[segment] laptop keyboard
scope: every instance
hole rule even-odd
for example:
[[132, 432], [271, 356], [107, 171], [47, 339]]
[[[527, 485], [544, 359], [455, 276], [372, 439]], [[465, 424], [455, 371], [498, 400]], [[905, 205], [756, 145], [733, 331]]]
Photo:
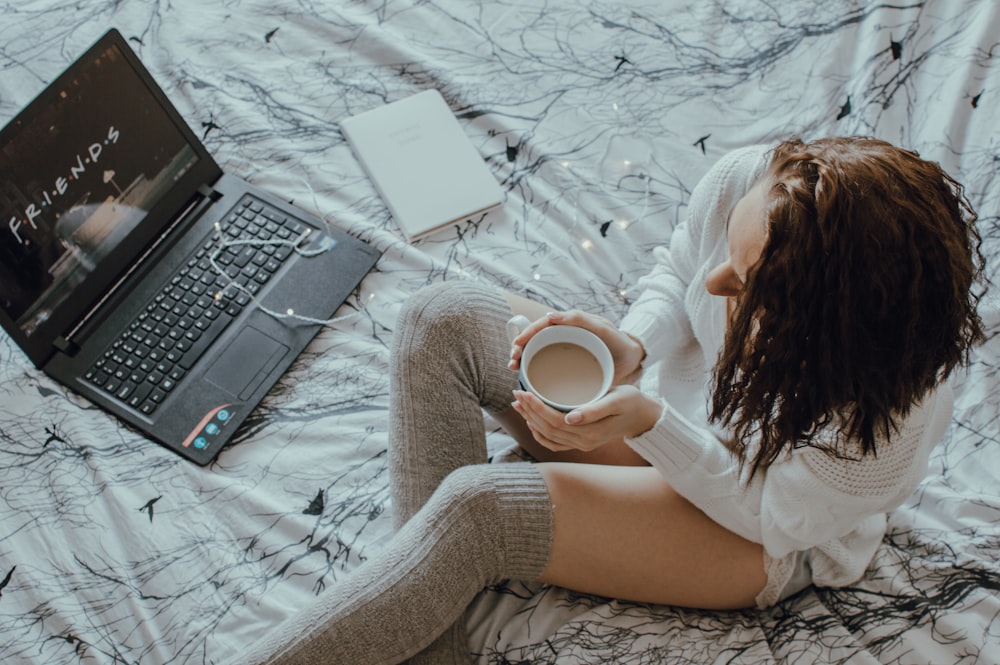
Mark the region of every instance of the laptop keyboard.
[[[291, 245], [308, 227], [254, 197], [246, 195], [228, 215], [216, 233], [174, 274], [145, 308], [84, 375], [85, 379], [122, 403], [147, 415], [154, 413], [210, 346], [249, 303], [294, 251]], [[213, 257], [218, 268], [224, 271], [224, 276], [212, 264]]]

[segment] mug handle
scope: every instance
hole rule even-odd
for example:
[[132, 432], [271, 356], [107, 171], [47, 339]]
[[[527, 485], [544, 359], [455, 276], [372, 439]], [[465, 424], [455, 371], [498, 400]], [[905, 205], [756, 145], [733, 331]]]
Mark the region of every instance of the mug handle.
[[530, 323], [528, 318], [522, 315], [515, 315], [506, 322], [506, 331], [510, 344]]

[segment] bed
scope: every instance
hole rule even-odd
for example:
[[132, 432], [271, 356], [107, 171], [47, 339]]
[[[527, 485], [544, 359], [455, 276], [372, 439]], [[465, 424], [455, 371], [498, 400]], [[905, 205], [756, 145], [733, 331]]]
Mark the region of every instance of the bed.
[[[36, 370], [7, 336], [0, 337], [0, 663], [217, 663], [235, 656], [257, 636], [309, 603], [375, 552], [392, 533], [386, 465], [389, 345], [400, 306], [417, 288], [445, 280], [478, 280], [563, 308], [583, 308], [617, 320], [629, 307], [636, 279], [651, 267], [651, 248], [668, 242], [696, 182], [715, 160], [733, 148], [798, 135], [869, 134], [909, 147], [940, 163], [961, 182], [978, 211], [990, 275], [999, 278], [1000, 135], [994, 116], [1000, 100], [1000, 6], [990, 0], [878, 2], [632, 0], [621, 2], [562, 0], [246, 0], [143, 2], [3, 2], [0, 29], [0, 117], [5, 122], [108, 27], [118, 27], [223, 167], [296, 203], [383, 251], [381, 260], [212, 465], [200, 468], [137, 434]], [[990, 294], [981, 303], [989, 338], [952, 379], [957, 398], [953, 421], [931, 460], [927, 480], [890, 518], [890, 530], [864, 578], [845, 590], [808, 589], [768, 611], [704, 612], [622, 602], [534, 584], [508, 583], [485, 590], [465, 614], [477, 663], [963, 663], [1000, 663], [1000, 300]], [[428, 88], [439, 90], [504, 190], [504, 206], [408, 244], [337, 129], [340, 119]], [[513, 442], [489, 421], [489, 444], [499, 460]]]

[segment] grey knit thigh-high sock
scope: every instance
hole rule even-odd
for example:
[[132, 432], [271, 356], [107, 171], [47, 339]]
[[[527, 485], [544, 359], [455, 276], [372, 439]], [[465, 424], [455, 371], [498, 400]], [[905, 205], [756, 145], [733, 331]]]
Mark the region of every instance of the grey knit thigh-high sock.
[[[482, 587], [508, 578], [537, 579], [548, 560], [552, 528], [548, 492], [536, 465], [528, 463], [465, 466], [451, 473], [427, 502], [381, 550], [317, 600], [313, 606], [293, 616], [237, 660], [240, 664], [301, 665], [384, 665], [403, 661], [430, 644], [441, 631], [455, 623]], [[436, 652], [434, 662], [448, 662], [459, 653]], [[459, 655], [468, 663], [469, 655]]]
[[506, 337], [506, 321], [512, 314], [506, 299], [497, 291], [469, 282], [449, 282], [424, 288], [407, 301], [398, 318], [391, 349], [389, 470], [395, 524], [398, 529], [422, 506], [449, 472], [458, 467], [487, 462], [483, 409], [499, 412], [510, 406], [517, 383], [516, 373], [506, 368], [510, 347]]
[[458, 282], [423, 289], [406, 303], [399, 318], [392, 349], [389, 458], [393, 509], [398, 531], [388, 545], [319, 598], [315, 605], [293, 617], [253, 648], [251, 662], [284, 665], [391, 663], [413, 657], [412, 663], [449, 665], [470, 662], [462, 617], [467, 605], [484, 586], [505, 579], [537, 580], [547, 562], [552, 534], [551, 507], [546, 486], [536, 467], [525, 463], [487, 465], [483, 409], [498, 412], [509, 406], [517, 376], [506, 368], [509, 350], [504, 325], [512, 312], [501, 294], [470, 283]]
[[[513, 315], [505, 298], [497, 291], [470, 282], [449, 282], [424, 288], [408, 300], [398, 317], [391, 353], [389, 472], [395, 525], [399, 528], [424, 504], [449, 472], [462, 466], [483, 463], [487, 460], [483, 409], [498, 412], [510, 406], [517, 375], [506, 367], [510, 348], [506, 333], [506, 321]], [[456, 665], [469, 662], [468, 643], [464, 622], [456, 621], [430, 647], [410, 661], [409, 665]]]

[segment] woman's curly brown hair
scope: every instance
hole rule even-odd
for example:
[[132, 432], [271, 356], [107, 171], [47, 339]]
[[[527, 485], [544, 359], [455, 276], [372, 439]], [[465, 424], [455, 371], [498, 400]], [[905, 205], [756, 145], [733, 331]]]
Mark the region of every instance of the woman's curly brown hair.
[[[876, 441], [887, 441], [901, 418], [960, 363], [967, 363], [970, 347], [983, 338], [983, 325], [977, 313], [983, 265], [975, 214], [962, 189], [939, 165], [883, 141], [858, 136], [814, 141], [788, 140], [775, 147], [765, 178], [770, 179], [767, 209], [768, 237], [760, 259], [748, 272], [715, 370], [711, 418], [735, 432], [734, 452], [753, 474], [774, 462], [783, 450], [805, 445], [819, 446], [834, 454], [846, 454], [842, 439], [852, 440], [864, 455], [876, 455]], [[816, 435], [832, 426], [841, 444], [820, 443]], [[747, 443], [756, 438], [760, 447], [751, 455]]]

